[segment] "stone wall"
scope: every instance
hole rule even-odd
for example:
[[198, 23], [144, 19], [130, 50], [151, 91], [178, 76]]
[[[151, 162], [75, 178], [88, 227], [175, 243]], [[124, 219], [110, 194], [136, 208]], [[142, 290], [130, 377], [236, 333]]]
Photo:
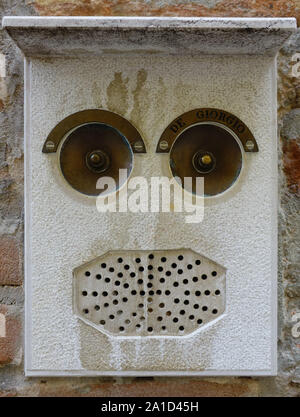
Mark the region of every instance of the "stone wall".
[[[279, 371], [277, 377], [259, 378], [86, 378], [25, 378], [23, 371], [23, 200], [23, 66], [21, 54], [5, 33], [0, 32], [0, 52], [5, 58], [6, 74], [0, 62], [0, 276], [0, 396], [204, 396], [300, 396], [300, 339], [292, 336], [293, 314], [300, 311], [300, 258], [299, 254], [300, 240], [299, 215], [300, 211], [300, 79], [291, 70], [295, 60], [295, 54], [300, 52], [300, 30], [283, 48], [278, 57], [278, 110], [280, 134], [279, 149], [279, 281]], [[271, 17], [282, 16], [300, 16], [300, 0], [199, 0], [190, 2], [186, 0], [1, 0], [0, 15], [112, 15], [207, 16]]]

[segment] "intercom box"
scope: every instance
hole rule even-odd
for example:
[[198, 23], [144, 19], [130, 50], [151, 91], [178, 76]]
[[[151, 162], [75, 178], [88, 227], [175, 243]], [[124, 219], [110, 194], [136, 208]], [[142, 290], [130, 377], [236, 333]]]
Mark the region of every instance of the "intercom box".
[[[25, 53], [26, 265], [26, 375], [272, 375], [276, 373], [277, 279], [277, 178], [276, 85], [276, 51], [295, 28], [294, 19], [219, 19], [139, 18], [133, 29], [133, 19], [87, 18], [6, 18], [3, 24]], [[238, 117], [251, 131], [258, 147], [258, 152], [246, 152], [241, 145], [242, 169], [233, 186], [215, 198], [204, 198], [204, 219], [198, 223], [187, 223], [185, 213], [98, 212], [95, 198], [81, 194], [72, 188], [61, 174], [59, 152], [47, 154], [42, 149], [51, 130], [69, 115], [89, 109], [100, 109], [121, 115], [137, 129], [145, 145], [146, 153], [133, 153], [132, 176], [148, 178], [166, 175], [170, 177], [169, 154], [156, 152], [161, 135], [169, 124], [183, 114], [199, 108], [221, 109]], [[164, 268], [164, 272], [150, 288], [144, 283], [147, 302], [124, 296], [138, 287], [136, 281], [128, 279], [128, 288], [124, 287], [123, 264], [134, 272], [140, 267]], [[104, 304], [92, 316], [84, 317], [84, 311], [94, 308], [93, 293], [115, 291], [115, 299], [110, 294], [105, 319], [101, 315]], [[112, 282], [96, 281], [97, 274], [114, 281], [118, 273], [122, 274], [118, 288]], [[173, 273], [172, 264], [184, 270], [182, 277]], [[33, 34], [31, 40], [20, 40], [25, 33]], [[155, 320], [150, 321], [149, 307], [154, 310]], [[211, 311], [210, 317], [202, 309], [206, 304]], [[194, 324], [190, 325], [187, 317], [194, 316]], [[201, 291], [199, 302], [195, 301], [197, 292]], [[101, 30], [105, 31], [105, 43], [101, 36]], [[126, 321], [132, 327], [126, 332]], [[136, 325], [144, 327], [139, 334]], [[96, 278], [90, 285], [89, 276]], [[170, 277], [163, 274], [170, 269]], [[141, 303], [143, 313], [137, 311]]]

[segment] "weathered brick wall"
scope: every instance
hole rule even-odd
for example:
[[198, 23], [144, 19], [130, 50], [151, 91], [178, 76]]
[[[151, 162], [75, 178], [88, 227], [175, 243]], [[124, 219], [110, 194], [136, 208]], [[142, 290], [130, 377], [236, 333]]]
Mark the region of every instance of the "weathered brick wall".
[[[0, 297], [0, 396], [136, 396], [281, 396], [300, 396], [300, 338], [294, 338], [291, 333], [293, 312], [300, 311], [300, 262], [299, 258], [300, 236], [299, 217], [300, 203], [300, 78], [294, 77], [291, 72], [293, 56], [300, 51], [300, 30], [282, 50], [278, 58], [278, 110], [281, 135], [279, 145], [279, 288], [279, 372], [277, 377], [263, 378], [78, 378], [26, 379], [23, 374], [23, 208], [23, 59], [6, 34], [0, 32], [0, 53], [4, 54], [6, 61], [6, 75], [0, 67]], [[181, 16], [293, 16], [300, 17], [300, 0], [196, 0], [192, 2], [184, 0], [0, 0], [0, 16], [7, 15], [156, 15]]]

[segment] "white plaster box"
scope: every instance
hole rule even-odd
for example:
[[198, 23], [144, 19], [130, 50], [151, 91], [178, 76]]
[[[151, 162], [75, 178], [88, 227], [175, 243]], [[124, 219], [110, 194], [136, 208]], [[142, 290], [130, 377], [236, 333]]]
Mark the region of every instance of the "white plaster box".
[[[48, 18], [6, 17], [2, 24], [25, 54], [25, 111], [26, 243], [26, 327], [25, 366], [27, 375], [275, 375], [277, 366], [277, 219], [276, 52], [296, 28], [295, 19], [117, 18]], [[117, 113], [131, 122], [139, 130], [148, 152], [134, 155], [132, 176], [152, 177], [167, 174], [168, 156], [155, 152], [159, 138], [170, 122], [180, 115], [195, 108], [212, 108], [223, 109], [237, 116], [251, 129], [260, 150], [255, 153], [243, 152], [243, 168], [235, 186], [215, 199], [205, 198], [204, 220], [197, 224], [186, 223], [184, 213], [98, 213], [94, 198], [82, 196], [71, 188], [59, 172], [57, 155], [42, 154], [42, 149], [49, 132], [63, 119], [73, 113], [88, 109], [102, 109]], [[226, 293], [224, 309], [220, 315], [189, 334], [122, 337], [109, 334], [81, 319], [73, 308], [73, 269], [108, 252], [121, 250], [125, 253], [177, 250], [187, 248], [214, 262], [226, 275]]]

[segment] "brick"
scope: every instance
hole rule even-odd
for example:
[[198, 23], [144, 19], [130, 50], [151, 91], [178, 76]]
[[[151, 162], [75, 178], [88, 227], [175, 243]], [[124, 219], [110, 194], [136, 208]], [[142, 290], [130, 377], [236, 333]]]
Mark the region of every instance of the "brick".
[[[2, 324], [0, 327], [1, 332], [0, 337], [0, 365], [13, 364], [20, 364], [21, 360], [22, 352], [22, 344], [21, 333], [22, 329], [20, 313], [18, 309], [14, 306], [0, 305], [0, 315]], [[4, 322], [5, 329], [3, 332], [3, 320]]]
[[283, 146], [283, 161], [284, 171], [286, 178], [287, 185], [290, 192], [300, 197], [300, 138], [298, 139], [292, 139], [284, 141]]
[[0, 285], [18, 285], [22, 284], [22, 276], [20, 254], [20, 250], [18, 242], [16, 238], [12, 236], [0, 236]]
[[146, 2], [142, 0], [133, 1], [129, 0], [96, 0], [92, 1], [80, 0], [75, 1], [65, 0], [35, 0], [33, 6], [38, 13], [43, 16], [50, 15], [62, 16], [66, 15], [89, 16], [97, 15], [110, 16], [118, 16], [122, 15], [133, 16], [201, 16], [250, 17], [274, 17], [295, 16], [299, 12], [299, 5], [296, 6], [294, 0], [278, 0], [274, 1], [256, 0], [215, 0], [214, 2], [201, 0], [188, 2], [184, 1], [170, 1], [166, 2], [154, 1]]
[[220, 378], [214, 381], [192, 378], [132, 378], [122, 378], [117, 381], [111, 378], [93, 380], [89, 379], [80, 380], [76, 379], [47, 379], [24, 387], [19, 391], [18, 395], [27, 396], [53, 397], [51, 396], [63, 397], [135, 397], [188, 397], [249, 397], [258, 395], [258, 383], [247, 378], [241, 380], [229, 378]]

